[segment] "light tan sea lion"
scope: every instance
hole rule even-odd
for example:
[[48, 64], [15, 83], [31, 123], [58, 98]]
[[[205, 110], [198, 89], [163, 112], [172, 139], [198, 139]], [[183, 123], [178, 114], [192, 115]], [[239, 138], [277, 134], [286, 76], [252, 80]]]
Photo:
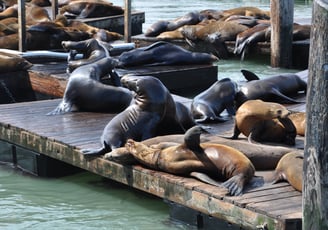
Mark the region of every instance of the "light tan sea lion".
[[304, 112], [292, 112], [288, 117], [293, 123], [296, 129], [297, 134], [301, 136], [303, 136], [305, 135], [306, 127], [306, 113]]
[[240, 133], [242, 133], [247, 137], [249, 142], [267, 142], [284, 143], [288, 145], [295, 145], [296, 129], [292, 122], [288, 117], [290, 111], [285, 107], [280, 104], [276, 103], [269, 102], [265, 102], [261, 100], [250, 100], [245, 102], [240, 106], [236, 112], [234, 133], [232, 139], [237, 139]]
[[270, 11], [265, 11], [260, 9], [256, 7], [237, 7], [239, 8], [235, 8], [226, 10], [223, 11], [223, 15], [226, 17], [228, 17], [232, 15], [237, 15], [250, 16], [255, 17], [261, 19], [270, 19]]
[[303, 176], [303, 152], [299, 151], [294, 151], [288, 153], [282, 157], [277, 166], [270, 179], [272, 183], [276, 183], [280, 181], [286, 181], [297, 190], [301, 192], [302, 192]]
[[[179, 145], [166, 148], [161, 150], [148, 147], [142, 143], [129, 139], [125, 146], [132, 155], [141, 163], [151, 168], [164, 171], [170, 173], [180, 175], [195, 175], [194, 172], [207, 174], [207, 176], [211, 176], [217, 179], [226, 180], [223, 184], [214, 184], [227, 188], [231, 195], [241, 195], [244, 187], [253, 177], [255, 171], [254, 167], [248, 158], [241, 152], [228, 146], [211, 143], [200, 143], [200, 135], [202, 131], [201, 127], [195, 126], [187, 131], [184, 137], [184, 143]], [[196, 177], [199, 179], [205, 179], [202, 177]], [[208, 180], [204, 182], [210, 183]]]

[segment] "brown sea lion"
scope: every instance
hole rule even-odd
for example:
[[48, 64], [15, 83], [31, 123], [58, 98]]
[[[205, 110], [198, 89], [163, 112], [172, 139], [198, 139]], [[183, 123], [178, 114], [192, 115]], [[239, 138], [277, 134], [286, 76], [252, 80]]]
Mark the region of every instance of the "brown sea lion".
[[234, 8], [226, 10], [223, 11], [223, 14], [226, 18], [232, 15], [237, 15], [250, 16], [255, 17], [261, 19], [270, 19], [270, 11], [266, 11], [258, 8], [256, 7], [249, 7], [245, 6], [247, 7], [242, 7]]
[[25, 59], [17, 55], [7, 53], [3, 52], [0, 52], [0, 73], [13, 72], [17, 71], [26, 70], [30, 68], [33, 64], [29, 62]]
[[306, 112], [291, 112], [291, 114], [287, 116], [292, 122], [294, 125], [296, 129], [297, 135], [304, 136], [305, 136], [306, 126]]
[[5, 9], [4, 11], [0, 12], [0, 20], [3, 19], [11, 17], [16, 17], [17, 19], [18, 15], [18, 5], [16, 4], [13, 5]]
[[26, 5], [26, 25], [33, 25], [37, 23], [44, 22], [50, 22], [51, 20], [47, 10], [44, 8], [31, 3], [27, 4]]
[[[104, 47], [98, 40], [91, 38], [93, 39], [89, 39], [80, 41], [63, 41], [62, 44], [63, 48], [70, 51], [70, 54], [68, 60], [68, 65], [67, 72], [70, 73], [77, 68], [83, 65], [85, 65], [90, 64], [99, 60], [100, 60], [105, 57], [110, 57], [109, 52], [106, 47]], [[75, 55], [77, 54], [79, 53], [83, 54], [83, 58], [81, 59], [75, 60]]]
[[118, 112], [123, 110], [129, 105], [132, 98], [131, 92], [126, 88], [103, 84], [100, 82], [100, 78], [110, 73], [116, 65], [116, 60], [109, 57], [106, 57], [87, 65], [83, 65], [77, 68], [70, 74], [63, 98], [60, 104], [52, 111], [47, 115], [52, 115], [61, 114], [74, 111], [112, 112]]
[[[200, 143], [201, 127], [195, 126], [187, 131], [184, 138], [184, 143], [163, 149], [155, 149], [136, 141], [129, 139], [125, 145], [129, 152], [141, 163], [153, 169], [155, 169], [178, 175], [195, 175], [193, 172], [206, 174], [215, 178], [215, 179], [226, 180], [223, 184], [215, 183], [214, 185], [226, 187], [231, 195], [241, 195], [244, 187], [252, 178], [255, 171], [254, 167], [247, 157], [241, 152], [228, 146], [211, 143]], [[212, 182], [205, 180], [206, 184]], [[196, 177], [202, 180], [204, 177]]]
[[156, 37], [157, 39], [162, 40], [169, 40], [180, 39], [184, 39], [184, 35], [182, 33], [181, 29], [175, 29], [177, 30], [170, 31], [166, 31], [161, 33], [157, 36]]
[[228, 78], [224, 78], [216, 82], [212, 85], [206, 90], [195, 96], [192, 101], [191, 108], [192, 113], [194, 118], [197, 122], [218, 122], [227, 121], [227, 118], [223, 118], [220, 114], [226, 109], [229, 115], [235, 115], [235, 107], [234, 102], [237, 91], [238, 93], [238, 88], [237, 83]]
[[170, 93], [160, 80], [151, 76], [140, 76], [126, 75], [121, 78], [122, 85], [135, 93], [131, 104], [126, 109], [115, 116], [105, 127], [101, 137], [102, 148], [96, 149], [85, 149], [81, 152], [86, 156], [98, 156], [124, 145], [127, 139], [131, 138], [140, 141], [155, 136], [160, 126], [163, 125], [166, 130], [170, 130], [170, 127], [182, 129], [176, 119], [175, 103]]
[[232, 139], [237, 139], [240, 133], [242, 133], [247, 137], [249, 142], [267, 142], [284, 143], [288, 145], [295, 145], [296, 129], [292, 122], [288, 117], [290, 111], [285, 107], [277, 103], [267, 102], [260, 100], [248, 100], [241, 105], [236, 112], [234, 133]]
[[302, 92], [306, 93], [307, 83], [303, 80], [296, 74], [280, 74], [265, 78], [266, 79], [260, 79], [257, 75], [250, 71], [246, 70], [240, 70], [246, 79], [259, 79], [257, 80], [251, 80], [240, 86], [240, 92], [241, 98], [237, 99], [239, 104], [246, 100], [251, 100], [260, 99], [264, 101], [276, 102], [281, 103], [302, 103], [302, 101], [298, 101], [288, 96], [299, 94], [297, 93]]
[[304, 153], [300, 151], [294, 151], [286, 154], [282, 157], [278, 163], [276, 168], [271, 177], [272, 178], [266, 179], [274, 183], [276, 183], [280, 181], [286, 181], [293, 187], [298, 191], [302, 192], [303, 176], [303, 161]]
[[90, 0], [75, 0], [77, 1], [72, 1], [60, 8], [60, 14], [62, 14], [68, 17], [78, 18], [80, 19], [85, 18], [104, 17], [109, 16], [120, 15], [124, 13], [124, 11], [122, 7], [113, 5], [112, 3], [104, 1], [95, 1], [97, 2]]

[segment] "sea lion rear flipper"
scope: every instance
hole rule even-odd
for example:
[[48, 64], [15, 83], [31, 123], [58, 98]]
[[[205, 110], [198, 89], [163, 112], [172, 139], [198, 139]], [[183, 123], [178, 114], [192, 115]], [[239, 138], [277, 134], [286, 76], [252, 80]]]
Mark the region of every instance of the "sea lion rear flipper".
[[224, 188], [224, 186], [222, 186], [222, 183], [220, 183], [211, 178], [206, 174], [199, 172], [191, 172], [190, 175], [191, 176], [198, 179], [199, 180], [208, 184], [209, 184], [220, 187]]
[[241, 71], [243, 75], [247, 81], [258, 80], [260, 80], [260, 78], [254, 73], [250, 71], [242, 69]]
[[272, 89], [271, 93], [275, 96], [279, 98], [281, 101], [282, 99], [281, 103], [286, 103], [290, 104], [295, 103], [305, 103], [305, 101], [298, 101], [283, 94], [277, 90], [276, 89]]
[[244, 179], [242, 175], [235, 175], [223, 183], [222, 186], [226, 187], [229, 191], [230, 195], [235, 196], [243, 195], [242, 194], [244, 186]]

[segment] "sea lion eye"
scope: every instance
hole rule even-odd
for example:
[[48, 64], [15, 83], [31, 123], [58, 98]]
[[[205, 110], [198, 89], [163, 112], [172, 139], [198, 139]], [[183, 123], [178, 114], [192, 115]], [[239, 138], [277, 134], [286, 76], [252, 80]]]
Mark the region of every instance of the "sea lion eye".
[[277, 115], [281, 115], [282, 114], [282, 110], [277, 110], [276, 113], [277, 111]]

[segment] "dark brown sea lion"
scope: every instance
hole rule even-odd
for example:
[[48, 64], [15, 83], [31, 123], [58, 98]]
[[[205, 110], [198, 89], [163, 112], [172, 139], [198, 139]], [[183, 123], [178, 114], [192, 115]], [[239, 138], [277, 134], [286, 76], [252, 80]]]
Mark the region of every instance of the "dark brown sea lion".
[[292, 122], [294, 125], [296, 129], [297, 135], [304, 136], [305, 136], [306, 126], [306, 112], [291, 112], [291, 114], [287, 116]]
[[[70, 51], [70, 54], [68, 60], [68, 65], [67, 72], [70, 73], [77, 68], [83, 65], [87, 65], [102, 59], [102, 58], [111, 56], [109, 54], [109, 53], [108, 49], [101, 44], [102, 43], [97, 40], [92, 38], [93, 39], [89, 39], [80, 41], [63, 41], [62, 44], [63, 48]], [[79, 53], [84, 55], [82, 59], [75, 60], [75, 55]]]
[[[244, 187], [253, 177], [255, 171], [254, 167], [247, 157], [241, 152], [228, 146], [211, 143], [200, 143], [201, 127], [195, 126], [187, 131], [185, 135], [184, 142], [178, 146], [174, 146], [163, 149], [155, 149], [136, 141], [129, 139], [125, 145], [129, 152], [141, 163], [151, 168], [179, 175], [195, 175], [194, 172], [201, 173], [214, 177], [215, 179], [226, 180], [223, 184], [215, 183], [214, 185], [226, 187], [231, 195], [241, 195]], [[205, 180], [206, 184], [212, 182]], [[202, 180], [204, 177], [196, 177]]]
[[105, 56], [105, 58], [87, 65], [80, 66], [71, 73], [67, 84], [62, 102], [51, 112], [47, 114], [49, 115], [62, 114], [67, 112], [79, 110], [79, 111], [110, 112], [118, 112], [123, 110], [129, 105], [132, 98], [131, 92], [125, 88], [102, 84], [100, 78], [110, 73], [115, 66], [117, 60]]
[[17, 55], [7, 53], [3, 52], [0, 52], [0, 73], [13, 72], [29, 69], [33, 64], [29, 62], [25, 59]]
[[153, 44], [149, 46], [139, 48], [124, 52], [119, 56], [119, 66], [124, 67], [132, 66], [155, 65], [171, 65], [194, 64], [208, 64], [218, 60], [218, 58], [213, 55], [206, 53], [193, 52], [189, 51], [171, 43], [161, 41]]
[[90, 0], [75, 0], [77, 1], [72, 1], [67, 4], [60, 9], [60, 14], [70, 17], [82, 19], [83, 18], [105, 17], [108, 16], [120, 15], [124, 13], [124, 11], [122, 7], [113, 5], [114, 4], [104, 1], [95, 1], [97, 2]]
[[254, 44], [258, 42], [262, 42], [266, 40], [266, 32], [268, 27], [270, 27], [270, 23], [261, 23], [242, 32], [237, 35], [235, 45], [234, 54], [239, 55], [241, 55], [241, 60], [243, 60], [248, 48]]
[[294, 151], [286, 154], [281, 158], [277, 165], [277, 166], [270, 179], [272, 183], [276, 183], [280, 181], [286, 181], [293, 187], [298, 191], [302, 192], [303, 178], [303, 159], [304, 155], [303, 152], [299, 151]]
[[[303, 80], [296, 74], [279, 74], [259, 80], [253, 80], [246, 83], [240, 86], [240, 94], [243, 98], [238, 99], [240, 105], [244, 100], [251, 100], [260, 99], [264, 101], [268, 101], [282, 103], [303, 103], [301, 102], [289, 97], [289, 95], [295, 95], [302, 91], [306, 92], [307, 87], [307, 83]], [[260, 79], [253, 72], [246, 70], [240, 70], [246, 79]]]
[[237, 83], [228, 78], [224, 78], [216, 82], [206, 90], [199, 94], [194, 97], [192, 101], [191, 108], [192, 113], [194, 118], [197, 122], [204, 122], [215, 121], [220, 122], [228, 120], [219, 115], [226, 109], [229, 115], [235, 115], [235, 107], [234, 102], [237, 91], [238, 93], [238, 88]]
[[248, 138], [249, 142], [267, 142], [284, 143], [288, 145], [295, 145], [296, 129], [292, 122], [288, 117], [290, 111], [285, 107], [277, 103], [267, 102], [260, 100], [248, 100], [241, 105], [236, 112], [234, 133], [232, 139], [237, 139], [240, 133], [243, 133]]
[[171, 125], [175, 130], [179, 124], [175, 120], [176, 118], [175, 103], [170, 93], [160, 80], [154, 77], [148, 76], [140, 76], [126, 75], [121, 78], [122, 85], [135, 93], [134, 99], [126, 109], [115, 116], [105, 127], [101, 137], [102, 148], [96, 149], [86, 149], [82, 151], [85, 156], [95, 156], [104, 154], [116, 148], [123, 146], [127, 139], [131, 138], [140, 141], [155, 136], [160, 126], [163, 125], [166, 130], [170, 130]]

